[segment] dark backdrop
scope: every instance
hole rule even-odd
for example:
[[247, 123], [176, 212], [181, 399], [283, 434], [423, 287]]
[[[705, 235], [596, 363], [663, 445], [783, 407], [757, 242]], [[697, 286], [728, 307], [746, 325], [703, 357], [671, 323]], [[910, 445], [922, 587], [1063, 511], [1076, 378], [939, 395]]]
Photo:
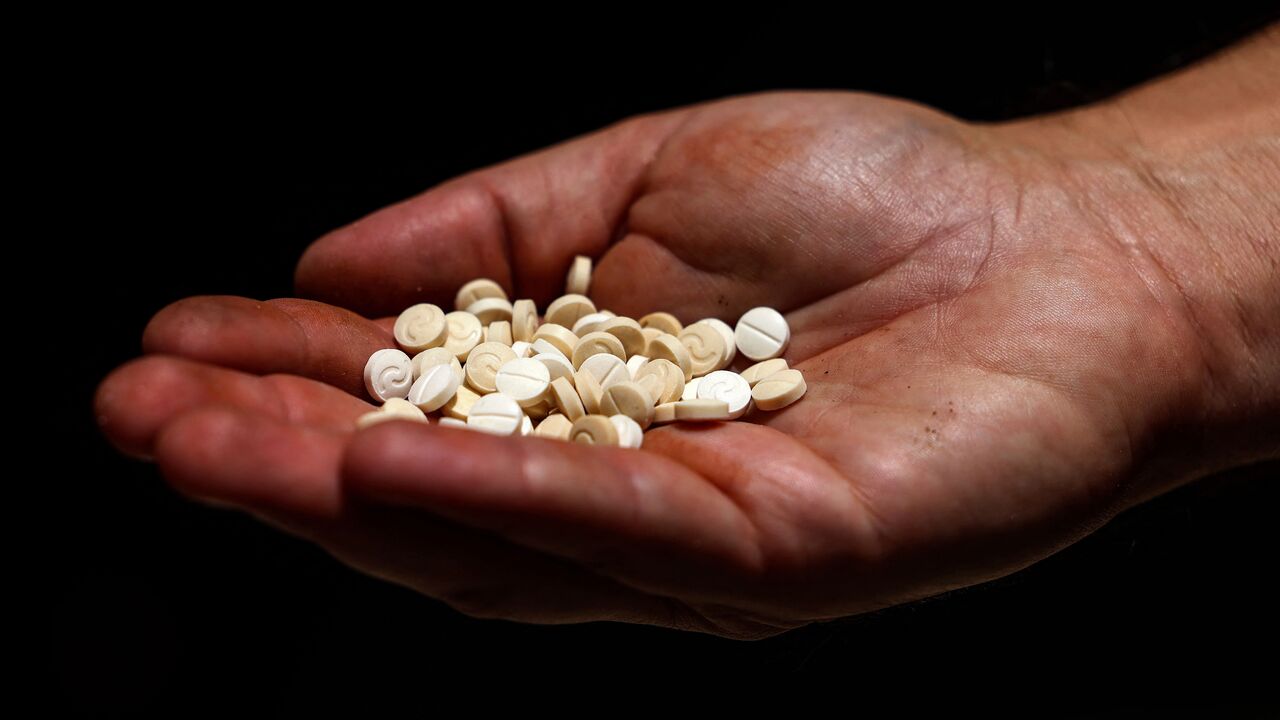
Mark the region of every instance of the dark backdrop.
[[[71, 360], [75, 372], [58, 397], [76, 408], [69, 448], [55, 458], [59, 472], [43, 487], [49, 554], [41, 587], [42, 662], [53, 671], [49, 690], [58, 706], [171, 714], [180, 709], [324, 707], [338, 698], [427, 705], [455, 693], [458, 673], [496, 684], [540, 670], [557, 676], [540, 698], [573, 693], [592, 670], [651, 693], [671, 679], [834, 671], [851, 710], [868, 699], [985, 701], [1032, 688], [1053, 708], [1088, 708], [1119, 689], [1133, 700], [1180, 703], [1187, 694], [1224, 700], [1274, 666], [1275, 484], [1260, 481], [1278, 468], [1254, 468], [1180, 490], [1122, 516], [1086, 540], [1015, 576], [934, 599], [749, 643], [613, 623], [547, 627], [469, 619], [437, 601], [351, 571], [316, 548], [233, 512], [192, 504], [168, 488], [153, 466], [118, 456], [95, 430], [88, 404], [94, 387], [110, 369], [138, 353], [140, 332], [151, 314], [181, 296], [214, 292], [264, 298], [289, 295], [292, 266], [304, 246], [324, 232], [467, 170], [541, 147], [637, 113], [740, 92], [786, 88], [848, 88], [905, 96], [971, 119], [999, 119], [1087, 102], [1190, 62], [1264, 25], [1275, 13], [1237, 9], [1165, 9], [1157, 16], [1050, 12], [994, 17], [883, 11], [837, 27], [823, 17], [714, 32], [542, 36], [423, 25], [421, 41], [389, 51], [329, 40], [298, 50], [234, 35], [199, 41], [177, 33], [109, 44], [76, 66], [59, 87], [72, 129], [59, 138], [76, 159], [45, 189], [62, 210], [45, 221], [74, 230], [82, 250], [59, 280], [93, 308]], [[738, 694], [756, 683], [708, 683], [716, 694]]]

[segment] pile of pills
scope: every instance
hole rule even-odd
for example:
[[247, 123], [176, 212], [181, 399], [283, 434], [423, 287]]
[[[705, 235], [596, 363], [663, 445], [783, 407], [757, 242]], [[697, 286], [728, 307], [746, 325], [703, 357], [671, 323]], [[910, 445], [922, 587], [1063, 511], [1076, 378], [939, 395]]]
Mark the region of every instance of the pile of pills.
[[[598, 309], [587, 296], [591, 275], [591, 258], [577, 256], [568, 273], [565, 295], [549, 304], [541, 319], [532, 300], [510, 302], [501, 286], [489, 279], [472, 280], [457, 292], [454, 312], [446, 313], [433, 304], [416, 304], [399, 315], [393, 329], [398, 347], [374, 351], [364, 368], [364, 381], [370, 396], [384, 405], [358, 418], [358, 428], [394, 418], [429, 422], [429, 414], [439, 413], [439, 423], [503, 435], [530, 434], [583, 443], [640, 448], [645, 430], [662, 422], [735, 420], [754, 408], [767, 411], [779, 410], [798, 400], [807, 390], [803, 375], [780, 358], [791, 338], [786, 319], [776, 310], [760, 306], [744, 313], [734, 328], [713, 317], [684, 326], [670, 313], [653, 312], [636, 320]], [[756, 363], [739, 373], [726, 370], [739, 353]]]

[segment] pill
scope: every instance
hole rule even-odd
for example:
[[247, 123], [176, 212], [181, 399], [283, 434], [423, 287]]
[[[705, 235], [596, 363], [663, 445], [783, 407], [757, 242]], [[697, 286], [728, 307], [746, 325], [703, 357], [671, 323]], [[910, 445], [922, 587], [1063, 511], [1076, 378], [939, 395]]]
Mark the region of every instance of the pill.
[[509, 346], [513, 346], [513, 340], [510, 321], [501, 320], [490, 323], [487, 328], [486, 339], [487, 342], [499, 342]]
[[546, 341], [567, 358], [572, 358], [574, 350], [578, 342], [578, 337], [566, 327], [558, 324], [548, 322], [540, 325], [533, 335], [535, 348], [539, 340]]
[[676, 420], [697, 421], [724, 420], [728, 419], [728, 405], [724, 401], [712, 399], [696, 399], [687, 401], [683, 400], [674, 403], [674, 415]]
[[456, 356], [449, 349], [442, 347], [438, 347], [425, 350], [415, 355], [412, 359], [415, 379], [423, 376], [432, 367], [439, 365], [449, 365], [461, 384], [464, 378], [462, 367]]
[[523, 436], [528, 436], [533, 434], [535, 429], [532, 421], [527, 414], [522, 417], [520, 433]]
[[598, 380], [588, 371], [584, 369], [575, 373], [575, 389], [586, 412], [594, 414], [599, 412], [599, 405], [603, 392]]
[[592, 261], [589, 256], [577, 255], [571, 265], [566, 278], [566, 293], [584, 295], [588, 294], [592, 270]]
[[533, 357], [532, 347], [531, 343], [523, 341], [514, 341], [511, 345], [513, 352], [517, 358]]
[[540, 423], [537, 426], [534, 433], [536, 436], [553, 438], [566, 441], [570, 438], [573, 422], [564, 415], [556, 414], [547, 417]]
[[572, 327], [582, 316], [597, 312], [594, 303], [588, 298], [580, 294], [567, 294], [555, 300], [547, 307], [544, 318], [546, 322], [559, 325], [567, 329]]
[[598, 381], [601, 388], [605, 389], [614, 384], [632, 380], [624, 362], [614, 355], [600, 353], [587, 358], [578, 369], [587, 371]]
[[591, 414], [582, 417], [575, 421], [571, 429], [570, 438], [572, 442], [597, 445], [617, 445], [619, 440], [617, 431], [613, 423], [605, 415]]
[[580, 337], [586, 334], [597, 330], [599, 325], [611, 319], [612, 316], [597, 312], [585, 315], [578, 319], [571, 329], [574, 333]]
[[734, 334], [738, 350], [751, 360], [760, 361], [777, 357], [785, 351], [790, 339], [790, 329], [784, 317], [774, 309], [766, 307], [756, 307], [743, 314], [737, 324]]
[[572, 422], [587, 413], [575, 388], [568, 379], [561, 377], [553, 380], [550, 385], [550, 395], [555, 407]]
[[464, 368], [467, 385], [481, 394], [497, 392], [496, 377], [499, 369], [506, 363], [516, 359], [511, 348], [500, 343], [487, 342], [479, 344], [472, 350]]
[[601, 309], [597, 311], [611, 318], [618, 316], [613, 312], [607, 309]]
[[544, 364], [549, 372], [551, 380], [561, 377], [565, 377], [572, 386], [574, 381], [573, 377], [575, 370], [571, 363], [557, 352], [549, 352], [545, 353], [540, 353], [531, 358]]
[[718, 369], [722, 364], [727, 354], [723, 338], [713, 326], [702, 322], [689, 325], [682, 330], [678, 338], [688, 352], [690, 359], [692, 376], [700, 377]]
[[580, 338], [573, 351], [572, 358], [575, 368], [581, 367], [586, 360], [594, 356], [603, 354], [615, 358], [625, 367], [625, 352], [621, 341], [613, 335], [605, 332], [594, 332]]
[[456, 395], [460, 384], [457, 376], [449, 365], [437, 365], [429, 368], [425, 374], [415, 380], [407, 397], [407, 401], [418, 407], [421, 411], [432, 412], [439, 409]]
[[655, 409], [653, 422], [656, 424], [670, 423], [675, 421], [675, 402], [668, 402], [656, 406]]
[[746, 380], [750, 386], [754, 387], [759, 381], [772, 374], [788, 369], [787, 360], [780, 358], [774, 358], [757, 363], [745, 369], [741, 374], [744, 380]]
[[483, 325], [487, 326], [498, 321], [511, 321], [513, 308], [511, 303], [504, 298], [491, 297], [478, 300], [467, 307], [466, 311], [477, 317]]
[[549, 392], [536, 402], [527, 406], [521, 406], [527, 416], [534, 420], [539, 420], [545, 417], [551, 412], [556, 410], [554, 403], [550, 397]]
[[772, 374], [759, 381], [752, 389], [752, 394], [756, 407], [762, 410], [771, 411], [785, 408], [803, 396], [807, 388], [803, 375], [796, 369], [786, 369]]
[[[667, 360], [661, 358], [652, 360], [644, 365], [636, 375], [635, 381], [651, 393], [657, 393], [653, 398], [655, 404], [672, 402], [681, 399], [686, 382], [682, 372], [675, 364]], [[657, 380], [648, 380], [651, 376]]]
[[642, 328], [655, 328], [661, 332], [673, 335], [677, 335], [682, 331], [683, 327], [679, 320], [672, 314], [664, 312], [654, 312], [641, 317], [638, 322]]
[[537, 339], [531, 345], [531, 353], [535, 356], [541, 354], [548, 354], [555, 355], [563, 359], [568, 363], [572, 365], [567, 356], [563, 353], [554, 345], [544, 339]]
[[645, 336], [643, 330], [636, 320], [626, 317], [616, 317], [608, 320], [598, 326], [595, 331], [608, 333], [614, 336], [622, 343], [624, 350], [624, 360], [635, 354], [643, 354], [646, 350], [648, 341]]
[[642, 335], [644, 335], [646, 352], [649, 345], [653, 340], [662, 335], [667, 333], [655, 327], [649, 327], [645, 328], [642, 328]]
[[628, 448], [640, 448], [643, 441], [643, 428], [627, 415], [617, 414], [609, 416], [609, 420], [613, 424], [618, 436], [618, 446]]
[[468, 427], [499, 435], [512, 435], [519, 431], [523, 423], [524, 414], [515, 399], [497, 392], [482, 396], [473, 406], [467, 418]]
[[752, 389], [744, 379], [738, 374], [730, 371], [721, 370], [712, 372], [702, 378], [697, 390], [697, 399], [721, 400], [727, 404], [727, 414], [730, 419], [736, 419], [745, 413], [752, 399]]
[[650, 342], [646, 354], [655, 359], [662, 359], [670, 361], [681, 370], [684, 381], [692, 380], [692, 359], [687, 349], [676, 336], [664, 333]]
[[693, 378], [690, 382], [686, 383], [680, 399], [685, 400], [690, 400], [697, 399], [697, 388], [703, 378]]
[[413, 381], [413, 370], [412, 361], [406, 353], [397, 349], [381, 349], [371, 354], [364, 369], [363, 376], [366, 389], [371, 397], [381, 402], [391, 398], [406, 398]]
[[362, 415], [356, 421], [357, 428], [362, 429], [378, 423], [395, 419], [405, 419], [425, 423], [429, 422], [424, 412], [408, 401], [398, 398], [389, 398], [380, 408]]
[[522, 407], [537, 403], [546, 393], [551, 381], [550, 374], [545, 364], [533, 358], [511, 359], [500, 366], [496, 374], [495, 383], [498, 391], [516, 400]]
[[467, 428], [468, 426], [465, 420], [461, 420], [450, 417], [443, 417], [438, 421], [440, 426], [460, 428]]
[[454, 396], [441, 407], [441, 411], [444, 415], [461, 420], [466, 420], [471, 409], [481, 396], [464, 385], [460, 385]]
[[445, 342], [448, 329], [443, 311], [433, 304], [421, 303], [412, 306], [402, 312], [397, 318], [393, 327], [393, 335], [398, 345], [407, 352], [417, 353], [429, 348], [439, 346]]
[[649, 361], [648, 356], [638, 355], [631, 355], [627, 360], [626, 365], [631, 378], [634, 380], [637, 373], [641, 367]]
[[713, 327], [721, 336], [725, 344], [726, 350], [726, 356], [720, 367], [714, 369], [723, 369], [729, 366], [736, 356], [736, 342], [733, 328], [726, 323], [716, 318], [706, 318], [697, 322], [707, 324]]
[[481, 278], [469, 282], [463, 285], [455, 295], [455, 310], [462, 311], [481, 299], [490, 298], [499, 298], [507, 301], [508, 296], [501, 286], [493, 280]]
[[459, 361], [465, 362], [471, 350], [477, 345], [481, 343], [482, 335], [482, 325], [476, 317], [464, 311], [451, 312], [445, 316], [448, 328], [447, 337], [442, 345], [453, 353]]
[[517, 341], [532, 342], [534, 333], [538, 326], [538, 317], [535, 303], [528, 299], [521, 299], [513, 303], [511, 323], [513, 339]]
[[642, 429], [648, 427], [652, 422], [654, 405], [648, 392], [638, 384], [629, 381], [617, 383], [604, 389], [600, 403], [600, 412], [605, 415], [622, 414], [634, 420]]

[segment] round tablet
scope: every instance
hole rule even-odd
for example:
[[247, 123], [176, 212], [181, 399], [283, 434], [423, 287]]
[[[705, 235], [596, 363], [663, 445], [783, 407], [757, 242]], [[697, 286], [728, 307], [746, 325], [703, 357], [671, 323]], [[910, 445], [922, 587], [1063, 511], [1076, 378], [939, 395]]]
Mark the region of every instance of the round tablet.
[[558, 324], [548, 322], [540, 325], [533, 335], [535, 347], [538, 340], [543, 340], [550, 344], [567, 358], [571, 358], [578, 341], [578, 337], [566, 327]]
[[532, 341], [531, 348], [531, 354], [534, 356], [541, 354], [555, 355], [563, 359], [571, 365], [569, 360], [557, 347], [546, 340], [542, 338]]
[[588, 298], [580, 294], [567, 294], [553, 301], [547, 308], [545, 314], [545, 321], [559, 325], [567, 329], [572, 327], [582, 316], [596, 312], [595, 304]]
[[622, 360], [614, 355], [600, 353], [592, 356], [583, 361], [578, 370], [589, 372], [599, 383], [602, 389], [607, 388], [614, 384], [631, 380], [630, 374]]
[[550, 395], [557, 409], [570, 421], [574, 421], [585, 414], [585, 410], [577, 392], [569, 380], [565, 378], [555, 378], [550, 385]]
[[690, 400], [697, 399], [697, 389], [703, 378], [695, 378], [685, 384], [680, 400]]
[[369, 358], [364, 369], [363, 376], [366, 389], [371, 397], [381, 402], [391, 398], [406, 398], [413, 381], [413, 369], [412, 362], [407, 354], [397, 349], [383, 349], [374, 352]]
[[654, 418], [653, 423], [669, 423], [675, 421], [675, 402], [667, 402], [659, 405], [655, 407]]
[[467, 421], [469, 427], [500, 435], [512, 435], [519, 431], [523, 423], [524, 414], [515, 400], [501, 393], [491, 393], [480, 398], [471, 409]]
[[679, 320], [672, 314], [664, 312], [654, 312], [641, 317], [638, 322], [642, 328], [654, 328], [662, 332], [677, 336], [681, 331], [683, 327]]
[[728, 405], [724, 401], [711, 399], [695, 399], [697, 400], [681, 401], [674, 403], [674, 415], [676, 420], [689, 421], [728, 420]]
[[599, 383], [591, 373], [585, 370], [579, 370], [575, 375], [575, 389], [587, 413], [598, 413], [600, 401], [603, 391]]
[[480, 299], [467, 307], [465, 311], [474, 315], [480, 320], [481, 324], [486, 326], [499, 321], [510, 321], [512, 317], [513, 305], [504, 298], [493, 297]]
[[590, 332], [596, 331], [599, 325], [611, 319], [613, 316], [599, 312], [585, 315], [578, 319], [572, 328], [573, 332], [580, 337]]
[[534, 333], [538, 326], [538, 317], [535, 303], [528, 299], [520, 299], [513, 304], [511, 321], [513, 338], [517, 341], [532, 342]]
[[534, 433], [536, 436], [552, 438], [566, 441], [570, 439], [573, 422], [564, 415], [557, 414], [546, 417], [536, 428]]
[[723, 338], [713, 326], [699, 322], [684, 328], [678, 338], [688, 352], [690, 357], [692, 375], [697, 378], [720, 368], [727, 354]]
[[509, 346], [513, 346], [513, 340], [510, 321], [501, 320], [490, 323], [487, 327], [486, 341], [491, 342], [499, 342]]
[[627, 368], [633, 380], [638, 372], [649, 360], [647, 356], [637, 354], [629, 357], [626, 363]]
[[393, 332], [395, 340], [405, 351], [416, 353], [426, 349], [441, 345], [445, 340], [448, 328], [443, 311], [433, 304], [421, 303], [409, 307], [398, 316], [394, 324]]
[[645, 353], [648, 341], [644, 335], [643, 330], [636, 320], [626, 317], [615, 317], [598, 326], [597, 331], [612, 334], [620, 340], [625, 352], [624, 359], [633, 355]]
[[464, 368], [467, 384], [481, 394], [497, 392], [496, 377], [499, 369], [506, 363], [516, 359], [511, 348], [500, 343], [482, 343], [472, 350]]
[[787, 369], [768, 376], [758, 382], [752, 390], [752, 396], [757, 407], [762, 410], [769, 411], [781, 409], [791, 404], [803, 396], [807, 388], [803, 375], [796, 369]]
[[530, 342], [516, 340], [511, 345], [512, 349], [517, 358], [533, 357], [532, 346]]
[[532, 359], [540, 362], [545, 365], [549, 373], [551, 380], [561, 377], [565, 378], [572, 384], [575, 370], [570, 362], [557, 352], [550, 352], [536, 354]]
[[635, 421], [642, 429], [648, 427], [652, 423], [654, 406], [651, 397], [644, 388], [633, 382], [620, 382], [604, 389], [600, 404], [600, 413], [607, 415], [623, 414]]
[[395, 419], [405, 419], [425, 423], [429, 422], [424, 412], [408, 401], [398, 398], [390, 398], [378, 409], [361, 415], [356, 422], [357, 428], [362, 429], [378, 423]]
[[692, 360], [688, 350], [678, 338], [669, 334], [662, 334], [649, 343], [646, 354], [655, 359], [665, 359], [679, 367], [686, 382], [692, 378]]
[[637, 422], [626, 415], [617, 414], [609, 416], [609, 420], [613, 424], [618, 435], [618, 443], [620, 447], [631, 448], [640, 448], [643, 441], [643, 430]]
[[716, 318], [707, 318], [699, 321], [699, 323], [704, 323], [713, 327], [721, 336], [725, 344], [726, 350], [726, 356], [720, 367], [714, 369], [723, 369], [729, 366], [736, 356], [736, 342], [733, 329], [726, 323]]
[[[636, 375], [635, 381], [647, 389], [652, 396], [655, 404], [672, 402], [680, 399], [686, 383], [682, 372], [674, 363], [664, 359], [655, 359], [645, 364]], [[652, 381], [648, 378], [657, 378]]]
[[617, 445], [619, 440], [617, 430], [607, 417], [603, 415], [593, 414], [584, 416], [575, 421], [572, 427], [570, 441], [580, 443], [598, 445]]
[[752, 398], [752, 389], [748, 384], [739, 374], [729, 371], [720, 370], [712, 372], [702, 378], [697, 390], [697, 399], [707, 399], [724, 401], [727, 405], [728, 417], [733, 420], [745, 413]]
[[647, 354], [647, 349], [649, 345], [653, 340], [662, 335], [667, 333], [655, 327], [646, 327], [642, 329], [642, 334], [645, 340], [645, 351]]
[[573, 351], [572, 359], [575, 367], [580, 367], [590, 357], [603, 354], [616, 358], [625, 366], [625, 353], [622, 342], [614, 335], [604, 332], [594, 332], [580, 338]]
[[461, 384], [464, 378], [461, 364], [453, 353], [445, 347], [437, 347], [425, 350], [414, 356], [412, 360], [415, 378], [422, 377], [429, 369], [438, 365], [449, 365]]
[[495, 382], [498, 391], [514, 399], [522, 406], [533, 404], [543, 397], [551, 382], [550, 374], [546, 366], [538, 360], [530, 358], [524, 359], [513, 359], [501, 365], [496, 375]]
[[760, 361], [776, 357], [783, 353], [790, 341], [790, 329], [784, 317], [774, 309], [766, 307], [759, 307], [746, 311], [739, 320], [735, 329], [735, 341], [739, 351], [752, 360]]
[[445, 316], [448, 328], [447, 336], [444, 342], [443, 346], [451, 351], [459, 361], [465, 362], [472, 349], [481, 342], [483, 326], [475, 316], [463, 311], [451, 312]]
[[455, 310], [464, 310], [479, 300], [487, 298], [500, 298], [507, 301], [508, 296], [501, 286], [493, 280], [481, 278], [468, 282], [461, 287], [455, 297]]
[[745, 369], [741, 374], [744, 379], [753, 387], [761, 380], [770, 375], [780, 371], [788, 369], [787, 360], [780, 358], [774, 358], [753, 365]]
[[449, 365], [438, 365], [428, 368], [426, 373], [415, 381], [407, 397], [408, 401], [423, 411], [430, 412], [437, 410], [456, 395], [460, 383], [458, 377]]
[[570, 294], [586, 295], [590, 284], [592, 268], [592, 261], [589, 256], [576, 255], [566, 278], [566, 292]]
[[481, 396], [469, 388], [465, 384], [459, 386], [454, 396], [442, 406], [441, 411], [446, 416], [462, 420], [467, 418], [471, 409]]

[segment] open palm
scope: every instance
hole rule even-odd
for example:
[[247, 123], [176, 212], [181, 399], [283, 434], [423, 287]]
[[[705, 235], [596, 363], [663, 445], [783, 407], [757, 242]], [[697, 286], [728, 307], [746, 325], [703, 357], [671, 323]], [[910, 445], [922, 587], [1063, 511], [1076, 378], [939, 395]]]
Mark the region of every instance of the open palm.
[[[96, 401], [104, 430], [125, 451], [154, 458], [176, 488], [205, 500], [234, 505], [314, 541], [361, 570], [416, 588], [469, 614], [541, 622], [624, 620], [748, 638], [918, 598], [1006, 574], [1077, 540], [1134, 499], [1124, 490], [1152, 445], [1153, 427], [1187, 400], [1191, 330], [1166, 297], [1165, 281], [1143, 252], [1143, 199], [1106, 194], [1097, 181], [1115, 168], [1079, 162], [1028, 141], [1027, 128], [972, 126], [912, 103], [857, 93], [777, 93], [749, 96], [635, 118], [590, 136], [461, 177], [329, 234], [306, 251], [296, 274], [300, 299], [189, 298], [161, 311], [144, 333], [145, 356], [104, 380]], [[486, 276], [543, 307], [562, 291], [565, 271], [576, 253], [597, 258], [591, 293], [598, 306], [626, 316], [667, 309], [686, 322], [712, 316], [732, 322], [747, 308], [766, 304], [785, 312], [794, 333], [786, 358], [809, 382], [805, 399], [778, 413], [753, 412], [744, 422], [665, 426], [648, 432], [641, 452], [394, 422], [353, 433], [354, 419], [368, 409], [360, 374], [371, 351], [392, 345], [389, 317], [416, 301], [447, 305], [462, 282]]]

